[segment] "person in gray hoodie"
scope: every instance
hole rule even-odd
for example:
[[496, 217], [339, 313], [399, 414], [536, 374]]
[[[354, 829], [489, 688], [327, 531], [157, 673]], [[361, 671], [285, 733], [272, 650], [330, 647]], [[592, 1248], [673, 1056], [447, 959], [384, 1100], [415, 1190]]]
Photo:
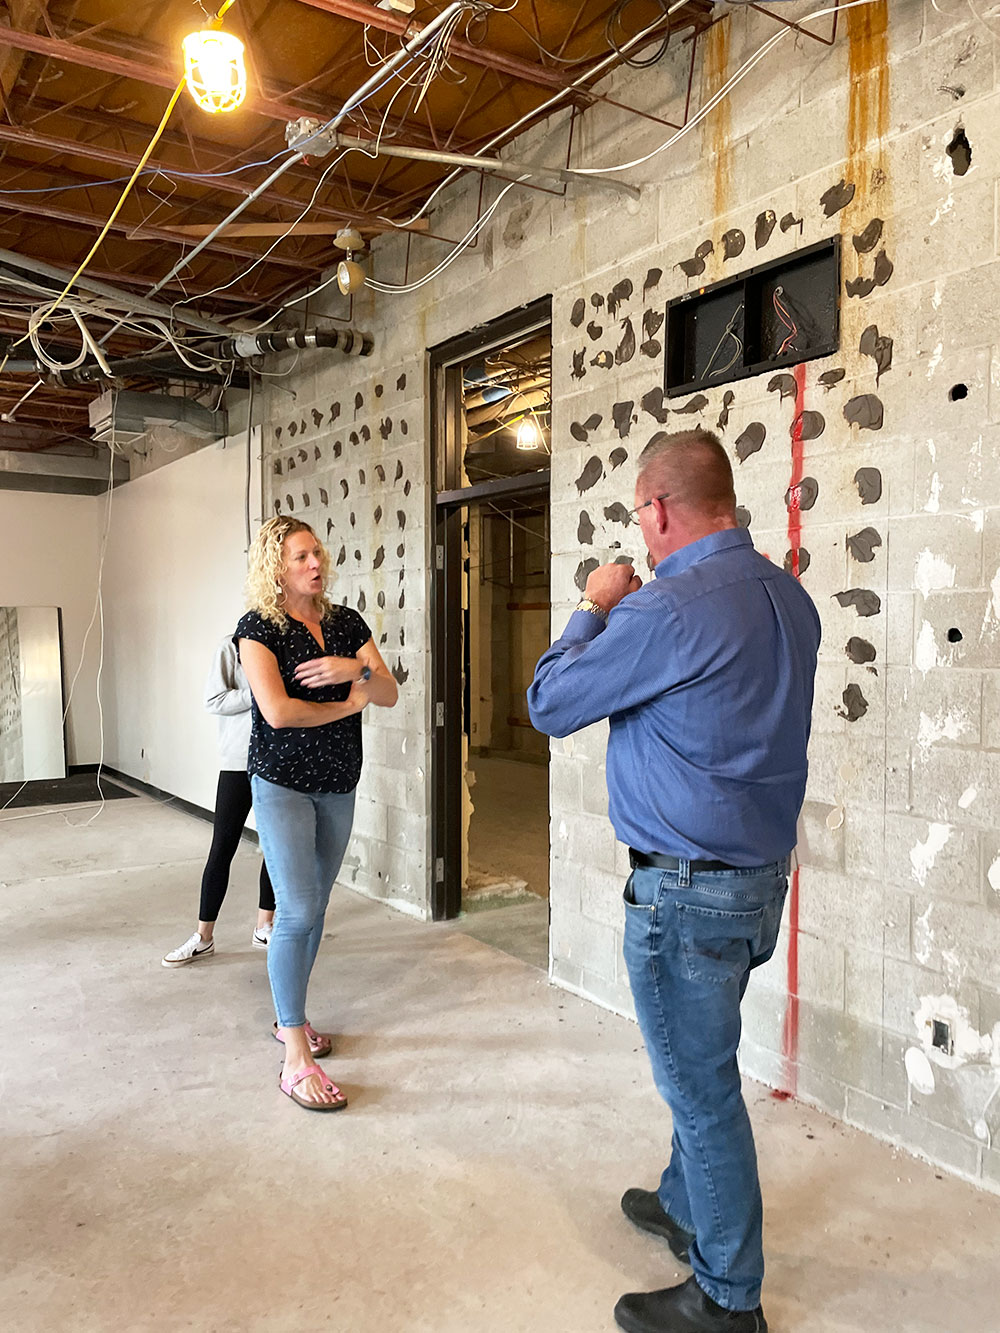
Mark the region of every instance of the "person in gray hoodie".
[[[214, 926], [227, 891], [231, 868], [252, 803], [247, 767], [252, 717], [252, 695], [230, 636], [219, 644], [206, 685], [205, 708], [218, 716], [220, 763], [212, 844], [202, 878], [199, 917], [196, 931], [179, 947], [167, 953], [161, 961], [164, 967], [179, 967], [214, 955]], [[258, 918], [251, 945], [263, 949], [268, 947], [276, 902], [264, 859], [261, 863]]]

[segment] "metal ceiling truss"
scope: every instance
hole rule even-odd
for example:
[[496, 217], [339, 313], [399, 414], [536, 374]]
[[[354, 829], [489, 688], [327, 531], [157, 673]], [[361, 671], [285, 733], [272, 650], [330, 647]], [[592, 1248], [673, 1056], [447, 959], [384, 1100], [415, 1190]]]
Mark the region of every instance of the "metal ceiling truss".
[[[432, 15], [423, 8], [415, 21], [361, 0], [241, 0], [237, 12], [247, 39], [253, 89], [240, 120], [206, 119], [183, 98], [148, 163], [149, 176], [136, 186], [81, 285], [92, 292], [106, 282], [137, 310], [149, 306], [169, 318], [178, 297], [222, 316], [272, 310], [291, 300], [340, 254], [330, 247], [335, 229], [348, 222], [368, 236], [392, 229], [418, 207], [445, 177], [472, 169], [480, 175], [477, 221], [482, 217], [486, 173], [521, 175], [525, 166], [496, 160], [498, 150], [560, 104], [568, 111], [565, 162], [521, 183], [523, 187], [561, 196], [574, 178], [569, 168], [577, 117], [598, 100], [665, 127], [680, 128], [667, 118], [629, 106], [592, 86], [624, 58], [603, 39], [612, 0], [578, 0], [569, 16], [551, 0], [532, 0], [518, 20], [499, 11], [449, 36], [447, 71], [415, 102], [422, 80], [396, 98], [398, 82], [376, 91], [366, 111], [346, 118], [340, 147], [356, 150], [332, 167], [302, 229], [292, 233], [232, 289], [215, 291], [255, 262], [305, 209], [326, 165], [310, 158], [286, 171], [280, 185], [251, 202], [240, 222], [203, 241], [262, 178], [256, 163], [284, 149], [279, 127], [308, 115], [324, 124], [358, 85], [372, 32], [391, 57], [397, 41], [410, 42]], [[103, 180], [135, 171], [162, 108], [162, 92], [175, 89], [179, 75], [178, 52], [162, 46], [168, 30], [159, 4], [139, 2], [106, 18], [101, 0], [76, 0], [47, 9], [45, 0], [7, 0], [13, 25], [0, 33], [0, 158], [5, 164], [0, 214], [21, 226], [21, 233], [0, 256], [0, 290], [4, 263], [47, 261], [52, 285], [61, 287], [90, 244], [80, 233], [102, 229], [121, 190]], [[42, 385], [18, 410], [13, 424], [0, 421], [0, 449], [79, 448], [88, 434], [85, 408], [93, 390]], [[682, 125], [690, 113], [697, 37], [713, 23], [711, 0], [687, 0], [672, 20], [692, 44]], [[108, 356], [132, 366], [142, 339], [121, 329], [108, 342]], [[23, 396], [32, 380], [0, 373], [0, 418]], [[414, 235], [458, 245], [419, 219], [407, 236], [407, 279]], [[289, 59], [296, 13], [311, 14], [296, 59]], [[223, 328], [184, 305], [175, 310], [189, 324]], [[198, 180], [177, 178], [178, 171], [239, 174]], [[649, 20], [635, 52], [661, 38]], [[181, 271], [173, 261], [194, 246], [197, 258]], [[68, 353], [54, 332], [46, 344], [58, 358]], [[175, 370], [169, 360], [159, 367], [136, 367], [155, 375]], [[159, 283], [164, 286], [160, 302], [142, 300]], [[615, 179], [604, 183], [629, 194], [634, 188]], [[16, 194], [17, 189], [44, 187], [46, 194]], [[374, 139], [387, 152], [372, 160]]]

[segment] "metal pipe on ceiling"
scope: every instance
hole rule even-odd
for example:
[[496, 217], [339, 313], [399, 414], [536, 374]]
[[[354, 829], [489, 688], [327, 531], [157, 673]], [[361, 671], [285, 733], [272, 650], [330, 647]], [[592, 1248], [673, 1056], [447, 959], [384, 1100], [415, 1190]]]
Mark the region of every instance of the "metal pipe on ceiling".
[[[261, 355], [299, 349], [337, 349], [348, 356], [370, 357], [375, 345], [372, 335], [354, 329], [307, 329], [254, 334], [241, 334], [208, 344], [200, 344], [190, 350], [220, 360], [246, 361]], [[249, 378], [246, 373], [237, 371], [230, 375], [208, 370], [194, 370], [174, 356], [159, 351], [108, 362], [108, 369], [113, 378], [129, 376], [182, 379], [211, 384], [225, 383], [237, 388], [249, 388]], [[4, 373], [36, 375], [47, 383], [65, 387], [95, 383], [109, 377], [99, 364], [86, 364], [70, 370], [51, 372], [34, 360], [6, 361]]]
[[607, 176], [595, 175], [585, 177], [570, 169], [536, 164], [526, 164], [508, 160], [391, 144], [377, 143], [373, 146], [351, 137], [337, 134], [332, 137], [338, 147], [363, 147], [365, 151], [383, 156], [448, 165], [476, 170], [507, 173], [514, 177], [524, 174], [555, 178], [568, 183], [583, 184], [592, 182], [634, 198], [640, 198], [640, 188]]
[[[227, 337], [232, 334], [232, 329], [213, 320], [205, 318], [181, 307], [175, 310], [144, 297], [127, 292], [95, 279], [85, 272], [77, 281], [77, 285], [129, 311], [141, 312], [167, 321], [171, 319], [201, 331]], [[69, 271], [43, 261], [0, 248], [0, 268], [6, 267], [28, 275], [34, 274], [50, 279], [62, 286], [72, 277]]]
[[[453, 0], [434, 19], [370, 76], [358, 90], [349, 96], [338, 113], [323, 126], [323, 130], [334, 131], [350, 112], [383, 83], [386, 76], [392, 73], [398, 65], [418, 51], [465, 7], [463, 0]], [[153, 296], [199, 255], [225, 228], [292, 166], [304, 160], [308, 154], [308, 137], [302, 147], [288, 158], [239, 204], [230, 213], [216, 228], [186, 255], [149, 291], [148, 295]]]
[[[140, 158], [138, 154], [105, 147], [98, 144], [63, 138], [16, 126], [0, 125], [0, 143], [12, 143], [27, 148], [48, 152], [71, 155], [131, 170], [139, 164]], [[190, 182], [200, 188], [210, 185], [212, 190], [244, 197], [247, 191], [246, 185], [238, 183], [237, 178], [215, 177], [209, 180], [210, 173], [206, 173], [206, 179]], [[309, 210], [315, 215], [341, 221], [370, 218], [373, 225], [377, 222], [377, 214], [356, 214], [345, 207], [337, 208], [317, 203]], [[268, 204], [278, 204], [301, 210], [304, 201], [287, 194], [272, 193], [267, 200]], [[161, 162], [150, 161], [149, 171], [159, 171], [168, 176], [177, 168]], [[381, 190], [378, 195], [384, 200], [391, 200], [394, 196]], [[40, 171], [45, 169], [43, 164], [29, 164]], [[310, 175], [309, 180], [310, 188], [315, 182]]]
[[[639, 48], [657, 34], [662, 35], [663, 22], [684, 6], [690, 0], [674, 0], [665, 12], [634, 37], [623, 43], [618, 48], [574, 80], [564, 89], [557, 92], [539, 107], [529, 112], [497, 134], [483, 145], [480, 152], [485, 154], [515, 136], [518, 131], [544, 115], [567, 96], [572, 91], [579, 91], [583, 82], [602, 72], [634, 48]], [[435, 188], [434, 196], [459, 176], [463, 168], [458, 168], [452, 172]], [[416, 216], [422, 215], [423, 209]]]
[[[161, 352], [148, 356], [140, 356], [108, 362], [111, 378], [143, 378], [182, 380], [211, 385], [224, 385], [242, 389], [249, 388], [249, 375], [236, 371], [231, 374], [208, 370], [195, 370], [175, 357], [165, 358]], [[109, 378], [98, 364], [88, 364], [72, 370], [49, 373], [47, 383], [66, 387], [100, 382]]]

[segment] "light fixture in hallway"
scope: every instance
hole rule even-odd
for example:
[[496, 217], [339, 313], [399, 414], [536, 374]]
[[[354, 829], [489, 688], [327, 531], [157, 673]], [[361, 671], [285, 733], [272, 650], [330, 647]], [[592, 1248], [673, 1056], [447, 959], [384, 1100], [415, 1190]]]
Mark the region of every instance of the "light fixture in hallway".
[[534, 419], [530, 415], [524, 417], [518, 426], [516, 442], [517, 449], [524, 451], [538, 450], [540, 441], [540, 433]]

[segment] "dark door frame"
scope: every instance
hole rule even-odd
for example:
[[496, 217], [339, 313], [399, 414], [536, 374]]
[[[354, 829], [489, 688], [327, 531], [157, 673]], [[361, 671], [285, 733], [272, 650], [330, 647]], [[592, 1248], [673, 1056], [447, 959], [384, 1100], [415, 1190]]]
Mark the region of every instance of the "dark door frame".
[[431, 475], [434, 539], [431, 609], [433, 639], [432, 658], [432, 781], [431, 914], [434, 921], [454, 918], [461, 911], [463, 846], [462, 755], [463, 713], [463, 647], [460, 633], [462, 601], [462, 509], [470, 503], [491, 498], [549, 493], [549, 470], [463, 486], [460, 423], [461, 365], [473, 356], [501, 347], [551, 325], [551, 296], [547, 296], [430, 350], [431, 436]]

